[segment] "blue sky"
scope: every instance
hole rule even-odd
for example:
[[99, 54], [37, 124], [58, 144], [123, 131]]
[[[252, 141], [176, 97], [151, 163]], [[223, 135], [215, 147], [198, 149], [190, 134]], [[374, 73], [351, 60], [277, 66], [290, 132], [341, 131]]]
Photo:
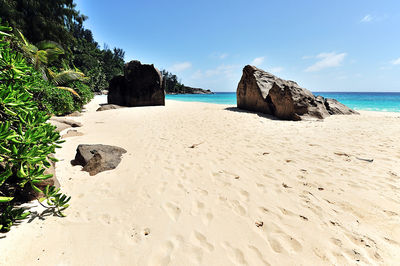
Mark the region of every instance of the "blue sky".
[[153, 64], [160, 69], [166, 69], [177, 74], [185, 85], [210, 89], [214, 91], [235, 91], [245, 64], [251, 64], [284, 78], [297, 81], [300, 85], [313, 91], [400, 91], [400, 1], [396, 0], [312, 0], [284, 0], [280, 1], [258, 0], [203, 0], [199, 1], [181, 0], [156, 1], [88, 0], [75, 0], [81, 13], [90, 17], [85, 23], [101, 46], [106, 43], [111, 47], [120, 47], [126, 51], [125, 62], [135, 59], [145, 63]]

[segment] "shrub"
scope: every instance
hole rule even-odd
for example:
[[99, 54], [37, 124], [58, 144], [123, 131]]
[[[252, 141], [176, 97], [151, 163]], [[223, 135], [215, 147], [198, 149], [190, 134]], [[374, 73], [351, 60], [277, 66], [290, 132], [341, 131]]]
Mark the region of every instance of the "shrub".
[[89, 102], [94, 96], [89, 86], [80, 81], [75, 81], [68, 85], [73, 88], [80, 97], [74, 95], [69, 91], [60, 89], [48, 82], [43, 80], [38, 77], [39, 81], [33, 86], [29, 89], [33, 94], [34, 100], [38, 103], [40, 110], [46, 111], [48, 113], [58, 115], [62, 115], [70, 113], [81, 110], [82, 106]]
[[[0, 231], [8, 231], [14, 222], [28, 217], [29, 212], [15, 206], [23, 200], [28, 187], [37, 193], [42, 193], [38, 186], [45, 180], [52, 177], [43, 173], [50, 164], [49, 160], [57, 160], [48, 156], [56, 151], [55, 150], [61, 142], [59, 133], [55, 131], [55, 127], [46, 122], [50, 117], [45, 111], [41, 111], [34, 100], [30, 91], [35, 91], [45, 84], [40, 75], [30, 66], [26, 62], [22, 55], [12, 50], [4, 37], [11, 29], [2, 25], [0, 20], [0, 141]], [[47, 193], [44, 198], [50, 203], [45, 207], [55, 210], [58, 215], [62, 215], [61, 210], [67, 206], [68, 198], [57, 191], [52, 187], [46, 187]]]

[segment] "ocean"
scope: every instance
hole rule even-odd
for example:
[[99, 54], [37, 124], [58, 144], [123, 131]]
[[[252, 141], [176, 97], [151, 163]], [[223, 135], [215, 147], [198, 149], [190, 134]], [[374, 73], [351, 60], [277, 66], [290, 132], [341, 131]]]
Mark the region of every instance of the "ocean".
[[[327, 98], [333, 98], [350, 107], [356, 110], [378, 111], [393, 112], [400, 112], [400, 92], [328, 92], [312, 92], [316, 95], [320, 95]], [[218, 92], [214, 94], [195, 94], [173, 95], [167, 95], [166, 99], [190, 102], [202, 102], [218, 104], [236, 105], [236, 92]]]

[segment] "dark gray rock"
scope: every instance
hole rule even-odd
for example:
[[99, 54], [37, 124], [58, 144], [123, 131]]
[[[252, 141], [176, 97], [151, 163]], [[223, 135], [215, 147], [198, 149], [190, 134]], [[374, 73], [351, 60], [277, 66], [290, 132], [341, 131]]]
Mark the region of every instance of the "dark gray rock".
[[141, 64], [139, 61], [132, 61], [124, 65], [124, 76], [115, 76], [110, 82], [108, 92], [108, 103], [123, 106], [133, 107], [138, 106], [144, 106], [165, 105], [165, 92], [162, 83], [162, 77], [160, 71], [152, 65]]
[[97, 111], [104, 111], [116, 109], [124, 108], [124, 106], [121, 106], [113, 104], [105, 104], [103, 105], [96, 110]]
[[77, 147], [77, 151], [75, 159], [72, 163], [74, 165], [79, 165], [83, 166], [83, 170], [88, 172], [91, 176], [95, 175], [100, 172], [114, 169], [118, 166], [121, 161], [122, 154], [126, 153], [126, 150], [122, 148], [114, 146], [98, 144], [91, 145], [87, 144], [82, 144]]
[[289, 120], [299, 120], [311, 118], [322, 119], [330, 115], [325, 105], [325, 99], [320, 96], [316, 97], [308, 90], [301, 87], [294, 81], [284, 80], [253, 66], [248, 65], [243, 68], [243, 74], [237, 89], [237, 108], [259, 112], [275, 116], [280, 119]]
[[341, 103], [334, 99], [329, 98], [325, 98], [324, 104], [330, 115], [343, 115], [360, 114]]

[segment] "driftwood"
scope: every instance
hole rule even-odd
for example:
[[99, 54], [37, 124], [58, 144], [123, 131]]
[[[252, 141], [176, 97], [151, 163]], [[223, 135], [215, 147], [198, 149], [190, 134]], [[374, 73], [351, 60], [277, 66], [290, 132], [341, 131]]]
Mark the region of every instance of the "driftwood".
[[189, 146], [189, 148], [195, 148], [200, 145], [204, 143], [204, 140], [203, 142], [196, 144], [192, 144], [194, 145]]
[[[340, 152], [336, 152], [333, 154], [340, 156], [350, 157], [352, 156], [346, 153]], [[373, 162], [374, 160], [375, 159], [370, 159], [362, 158], [355, 156], [354, 156], [356, 159], [368, 162]]]
[[373, 159], [368, 159], [357, 157], [356, 158], [356, 159], [368, 162], [372, 162], [375, 160]]

